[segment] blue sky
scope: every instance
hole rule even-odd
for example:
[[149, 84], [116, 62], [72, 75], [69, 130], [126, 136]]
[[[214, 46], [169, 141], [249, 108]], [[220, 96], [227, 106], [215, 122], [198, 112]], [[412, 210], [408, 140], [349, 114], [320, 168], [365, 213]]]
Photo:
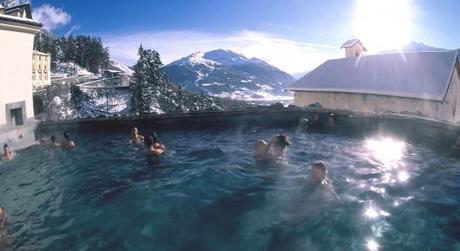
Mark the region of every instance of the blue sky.
[[[355, 37], [366, 38], [370, 53], [392, 48], [399, 43], [414, 40], [438, 47], [449, 48], [460, 48], [460, 31], [457, 26], [460, 22], [460, 1], [456, 0], [318, 0], [287, 0], [283, 1], [245, 0], [220, 1], [216, 0], [185, 0], [169, 1], [157, 0], [117, 1], [95, 0], [91, 1], [79, 0], [58, 1], [54, 0], [32, 0], [32, 4], [38, 18], [55, 33], [64, 35], [69, 33], [99, 35], [109, 47], [112, 55], [117, 60], [130, 64], [136, 60], [136, 47], [141, 43], [146, 47], [158, 49], [165, 64], [196, 51], [223, 48], [231, 49], [250, 57], [259, 57], [291, 73], [301, 72], [310, 70], [326, 59], [341, 57], [342, 53], [338, 47], [347, 39]], [[379, 34], [369, 25], [378, 26]], [[392, 7], [385, 6], [391, 1]]]

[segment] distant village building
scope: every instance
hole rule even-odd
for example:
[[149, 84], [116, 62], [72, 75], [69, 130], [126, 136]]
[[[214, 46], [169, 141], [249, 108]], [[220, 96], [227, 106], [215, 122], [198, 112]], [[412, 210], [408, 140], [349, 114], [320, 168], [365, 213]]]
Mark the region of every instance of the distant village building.
[[8, 143], [16, 149], [33, 144], [35, 139], [34, 134], [35, 122], [33, 109], [32, 92], [32, 72], [31, 70], [34, 36], [39, 30], [41, 26], [39, 22], [32, 20], [30, 5], [21, 5], [10, 8], [4, 8], [0, 7], [0, 39], [1, 43], [0, 50], [0, 90], [0, 144]]
[[294, 92], [294, 104], [298, 106], [313, 106], [329, 109], [368, 113], [393, 113], [414, 115], [442, 121], [455, 122], [460, 122], [460, 82], [459, 78], [460, 68], [459, 58], [456, 51], [417, 52], [370, 55], [360, 55], [366, 48], [359, 42], [349, 40], [341, 47], [346, 49], [346, 58], [328, 60], [306, 75], [291, 86], [290, 90]]
[[44, 53], [37, 51], [33, 51], [32, 60], [32, 85], [34, 89], [34, 90], [41, 89], [51, 84], [51, 80], [50, 75], [51, 77], [50, 62], [50, 54]]

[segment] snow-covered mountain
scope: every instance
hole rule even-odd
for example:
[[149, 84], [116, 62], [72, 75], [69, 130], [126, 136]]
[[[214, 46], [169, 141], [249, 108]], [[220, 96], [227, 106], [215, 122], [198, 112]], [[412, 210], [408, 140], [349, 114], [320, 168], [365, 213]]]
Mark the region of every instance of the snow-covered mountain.
[[432, 46], [427, 45], [421, 42], [417, 42], [413, 41], [412, 42], [400, 48], [400, 50], [392, 50], [384, 51], [380, 52], [383, 54], [390, 53], [397, 53], [401, 51], [404, 52], [419, 52], [426, 51], [424, 52], [433, 51], [447, 51], [447, 49], [434, 47]]
[[231, 97], [235, 99], [244, 99], [248, 100], [285, 98], [290, 95], [283, 90], [296, 80], [295, 78], [288, 74], [262, 60], [255, 58], [248, 58], [242, 55], [229, 50], [219, 49], [207, 52], [197, 52], [166, 65], [164, 69], [172, 82], [177, 84], [189, 91], [197, 93], [205, 93], [216, 96], [227, 97]]

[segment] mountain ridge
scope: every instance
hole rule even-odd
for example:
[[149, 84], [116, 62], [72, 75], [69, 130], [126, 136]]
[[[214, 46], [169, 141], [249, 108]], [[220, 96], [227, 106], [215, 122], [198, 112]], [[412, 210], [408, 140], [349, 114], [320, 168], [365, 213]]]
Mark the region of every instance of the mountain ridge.
[[290, 96], [284, 92], [285, 87], [294, 82], [295, 78], [283, 71], [258, 58], [249, 58], [236, 52], [226, 49], [218, 49], [205, 52], [196, 52], [172, 62], [164, 67], [165, 72], [169, 76], [171, 81], [192, 92], [199, 93], [205, 93], [216, 96], [227, 97], [233, 97], [237, 99], [272, 99], [276, 96]]

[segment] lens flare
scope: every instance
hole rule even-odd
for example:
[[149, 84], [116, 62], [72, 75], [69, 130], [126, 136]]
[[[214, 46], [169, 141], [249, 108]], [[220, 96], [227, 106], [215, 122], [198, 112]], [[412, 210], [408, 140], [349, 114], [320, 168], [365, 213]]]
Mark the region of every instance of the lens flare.
[[369, 51], [377, 52], [383, 50], [394, 49], [399, 48], [410, 42], [412, 36], [414, 11], [412, 0], [356, 0], [353, 27], [355, 35], [356, 36], [363, 41]]

